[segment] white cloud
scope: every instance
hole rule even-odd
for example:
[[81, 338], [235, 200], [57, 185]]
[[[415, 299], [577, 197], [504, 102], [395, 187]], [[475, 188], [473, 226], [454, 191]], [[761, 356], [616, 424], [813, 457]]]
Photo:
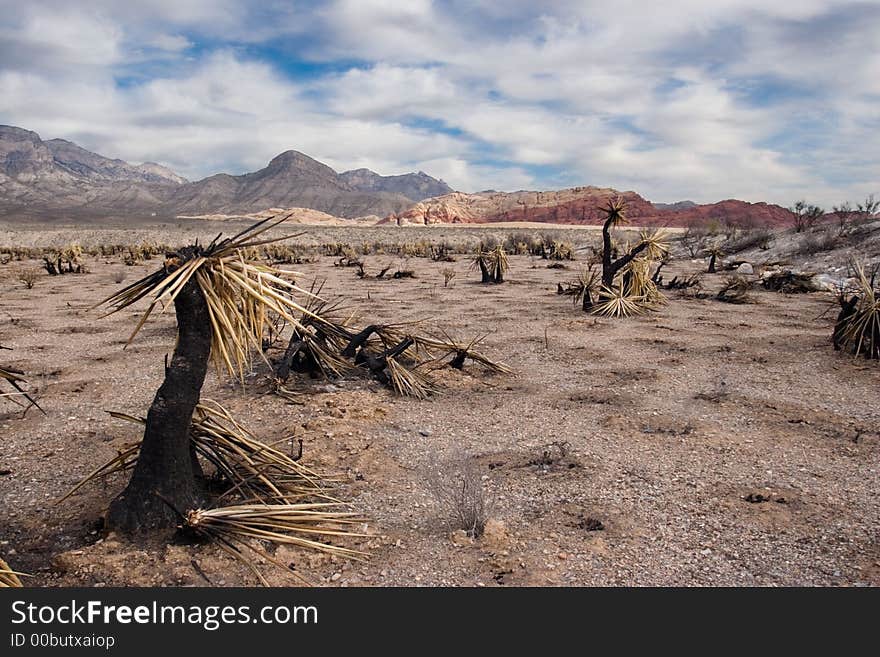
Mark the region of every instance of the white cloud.
[[[785, 203], [802, 196], [827, 205], [875, 191], [880, 174], [876, 105], [880, 90], [880, 4], [827, 0], [768, 3], [762, 0], [672, 0], [661, 5], [647, 1], [445, 2], [381, 0], [255, 5], [239, 0], [151, 0], [128, 6], [106, 0], [83, 3], [54, 1], [19, 3], [0, 1], [0, 121], [38, 130], [45, 138], [62, 136], [112, 156], [166, 163], [192, 178], [219, 170], [236, 172], [257, 168], [283, 149], [296, 148], [339, 169], [367, 166], [386, 174], [422, 169], [466, 191], [585, 184], [631, 188], [654, 200], [741, 198]], [[299, 76], [304, 56], [318, 72]], [[359, 62], [346, 67], [328, 66], [340, 59]], [[119, 77], [137, 80], [120, 86]]]

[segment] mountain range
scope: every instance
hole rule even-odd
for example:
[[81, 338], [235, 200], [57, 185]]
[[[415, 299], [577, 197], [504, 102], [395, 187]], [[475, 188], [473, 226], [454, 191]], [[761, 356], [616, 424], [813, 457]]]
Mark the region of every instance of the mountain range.
[[685, 226], [696, 224], [734, 225], [743, 227], [788, 225], [792, 223], [792, 214], [786, 208], [766, 203], [752, 203], [731, 199], [709, 204], [698, 204], [688, 201], [665, 205], [651, 203], [635, 192], [588, 186], [553, 191], [483, 192], [472, 194], [456, 192], [418, 202], [403, 212], [387, 216], [380, 223], [403, 225], [418, 225], [472, 223], [521, 222], [591, 225], [602, 224], [606, 216], [600, 208], [621, 197], [626, 203], [626, 216], [635, 226]]
[[684, 201], [671, 204], [651, 203], [635, 192], [587, 186], [553, 191], [484, 192], [469, 194], [453, 191], [446, 183], [423, 172], [384, 176], [364, 168], [341, 173], [296, 150], [288, 150], [276, 156], [263, 169], [241, 175], [217, 174], [192, 182], [159, 164], [148, 162], [137, 165], [99, 155], [63, 139], [42, 140], [37, 133], [20, 128], [0, 125], [0, 218], [23, 220], [82, 219], [171, 219], [181, 216], [223, 215], [230, 216], [252, 215], [273, 208], [304, 208], [302, 214], [326, 221], [340, 218], [395, 225], [424, 225], [447, 223], [533, 222], [571, 224], [599, 224], [602, 220], [601, 205], [618, 196], [627, 200], [628, 214], [635, 224], [680, 226], [708, 222], [779, 226], [792, 223], [792, 213], [778, 205], [751, 203], [732, 199], [708, 205]]
[[346, 218], [374, 215], [380, 217], [405, 210], [418, 200], [453, 192], [447, 184], [422, 172], [384, 177], [365, 168], [341, 173], [297, 151], [288, 150], [273, 158], [265, 168], [242, 175], [217, 174], [193, 183], [154, 162], [135, 165], [88, 151], [71, 142], [59, 139], [43, 141], [37, 133], [12, 126], [0, 126], [0, 217], [107, 216], [149, 216], [162, 217], [214, 213], [234, 214], [258, 212], [270, 207], [304, 207]]

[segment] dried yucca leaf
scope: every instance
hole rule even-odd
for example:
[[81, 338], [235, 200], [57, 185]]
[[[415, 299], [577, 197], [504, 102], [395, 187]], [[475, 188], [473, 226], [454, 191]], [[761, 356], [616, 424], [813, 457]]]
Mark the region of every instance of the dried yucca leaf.
[[[328, 479], [299, 463], [299, 456], [295, 457], [261, 441], [237, 422], [227, 410], [217, 403], [205, 400], [196, 407], [189, 435], [197, 453], [214, 467], [218, 476], [222, 477], [229, 487], [227, 494], [236, 494], [241, 498], [259, 500], [266, 502], [281, 502], [306, 499], [318, 499], [329, 502], [337, 501], [328, 494]], [[81, 481], [58, 502], [65, 500], [90, 481], [132, 468], [137, 460], [141, 445], [139, 441], [120, 452]], [[146, 423], [145, 419], [111, 411], [110, 416], [142, 425]]]
[[869, 279], [861, 263], [854, 263], [853, 268], [855, 273], [856, 285], [852, 298], [846, 303], [841, 296], [843, 309], [838, 318], [835, 328], [835, 345], [855, 355], [861, 355], [870, 359], [880, 359], [880, 292], [875, 288], [873, 276]]
[[155, 310], [165, 311], [189, 281], [195, 280], [205, 299], [212, 328], [212, 357], [217, 368], [224, 369], [242, 380], [253, 355], [262, 355], [262, 338], [272, 316], [281, 317], [292, 325], [300, 326], [297, 314], [310, 314], [307, 309], [293, 298], [294, 293], [309, 294], [283, 277], [295, 274], [245, 259], [240, 251], [290, 238], [292, 235], [275, 238], [257, 239], [265, 232], [283, 222], [286, 217], [273, 221], [274, 217], [264, 220], [230, 238], [214, 242], [203, 248], [197, 244], [183, 249], [166, 260], [163, 268], [131, 284], [96, 305], [112, 305], [109, 315], [128, 307], [148, 295], [153, 299], [128, 340], [129, 345]]
[[643, 314], [651, 308], [644, 297], [627, 294], [625, 290], [619, 287], [611, 289], [603, 286], [600, 292], [600, 300], [591, 309], [591, 313], [602, 316], [611, 317], [628, 317]]
[[0, 588], [21, 588], [22, 584], [19, 575], [24, 575], [24, 573], [15, 572], [1, 557], [0, 560]]
[[364, 521], [356, 513], [337, 510], [345, 506], [338, 503], [302, 503], [298, 504], [245, 504], [207, 509], [190, 510], [186, 515], [185, 522], [189, 528], [211, 535], [240, 541], [254, 539], [309, 548], [344, 557], [360, 559], [366, 556], [364, 552], [323, 542], [321, 538], [340, 537], [361, 537], [366, 535], [352, 531], [351, 527]]

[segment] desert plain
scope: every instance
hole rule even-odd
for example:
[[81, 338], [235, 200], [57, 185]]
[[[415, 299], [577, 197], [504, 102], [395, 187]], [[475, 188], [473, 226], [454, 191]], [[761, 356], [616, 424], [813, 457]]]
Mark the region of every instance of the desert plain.
[[[551, 230], [581, 249], [558, 269], [542, 258], [512, 254], [505, 284], [481, 285], [464, 253], [452, 263], [379, 254], [365, 256], [365, 279], [327, 254], [286, 266], [300, 283], [326, 279], [322, 295], [336, 299], [363, 323], [407, 324], [466, 340], [483, 335], [480, 352], [509, 366], [514, 373], [486, 375], [474, 364], [435, 373], [440, 392], [428, 400], [402, 398], [364, 376], [290, 379], [288, 399], [271, 394], [267, 364], [256, 361], [244, 384], [212, 370], [201, 396], [221, 403], [262, 440], [294, 449], [303, 440], [303, 463], [338, 477], [337, 495], [364, 516], [359, 536], [341, 542], [368, 555], [359, 561], [283, 545], [272, 552], [292, 573], [265, 563], [264, 574], [272, 585], [369, 586], [593, 586], [598, 585], [859, 586], [880, 584], [880, 501], [877, 494], [880, 412], [877, 363], [835, 352], [829, 341], [837, 309], [833, 293], [784, 294], [757, 287], [746, 304], [724, 304], [713, 297], [724, 281], [723, 273], [702, 276], [701, 291], [667, 291], [667, 304], [640, 316], [618, 319], [590, 316], [557, 292], [557, 284], [578, 274], [596, 230], [561, 228]], [[0, 400], [0, 552], [36, 586], [237, 586], [257, 583], [248, 569], [212, 544], [134, 542], [102, 531], [100, 517], [125, 482], [123, 475], [88, 484], [60, 504], [60, 498], [102, 463], [139, 438], [140, 428], [110, 417], [107, 411], [144, 415], [163, 376], [164, 358], [175, 347], [174, 313], [153, 317], [130, 346], [125, 346], [142, 307], [103, 318], [95, 303], [162, 264], [156, 258], [126, 265], [121, 255], [83, 257], [88, 273], [39, 277], [31, 290], [17, 280], [20, 267], [40, 267], [39, 260], [1, 264], [3, 364], [26, 372], [29, 390], [46, 414]], [[3, 247], [155, 241], [175, 245], [237, 229], [235, 223], [189, 222], [137, 229], [63, 226], [1, 231]], [[490, 233], [500, 239], [510, 228], [302, 228], [293, 243], [462, 240], [475, 243]], [[450, 510], [434, 494], [432, 481], [458, 469], [477, 470], [488, 517], [485, 531], [476, 539], [455, 526]], [[706, 271], [706, 263], [679, 250], [664, 272], [668, 278]], [[413, 278], [378, 280], [371, 276], [387, 265], [413, 271]], [[447, 286], [441, 271], [455, 270]]]

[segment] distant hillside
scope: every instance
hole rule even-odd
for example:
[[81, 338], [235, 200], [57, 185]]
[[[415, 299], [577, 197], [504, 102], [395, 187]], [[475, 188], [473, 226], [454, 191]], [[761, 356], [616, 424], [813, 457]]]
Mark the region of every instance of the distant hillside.
[[697, 206], [695, 202], [689, 200], [685, 200], [674, 203], [652, 203], [655, 209], [665, 211], [676, 211], [688, 209]]
[[531, 222], [594, 225], [602, 223], [604, 215], [600, 208], [612, 199], [623, 198], [627, 204], [627, 216], [634, 225], [685, 226], [694, 223], [707, 223], [715, 221], [721, 224], [733, 222], [742, 225], [784, 226], [793, 222], [790, 211], [775, 205], [729, 200], [713, 204], [699, 205], [685, 202], [661, 210], [633, 191], [622, 192], [609, 188], [579, 187], [565, 190], [539, 192], [527, 191], [509, 193], [489, 192], [474, 194], [453, 193], [419, 202], [404, 212], [387, 216], [382, 223], [397, 225], [451, 223]]
[[302, 153], [290, 150], [277, 156], [262, 170], [238, 176], [220, 174], [177, 188], [169, 197], [165, 205], [166, 211], [187, 214], [210, 212], [258, 212], [269, 207], [304, 207], [342, 217], [350, 218], [367, 215], [384, 215], [402, 211], [435, 189], [450, 189], [445, 184], [424, 174], [412, 174], [384, 177], [366, 169], [338, 174], [331, 168]]
[[380, 216], [402, 211], [417, 201], [451, 191], [448, 185], [421, 172], [385, 177], [364, 168], [339, 174], [331, 168], [297, 151], [284, 151], [259, 171], [242, 175], [217, 174], [196, 182], [190, 182], [169, 169], [153, 162], [135, 165], [91, 152], [67, 140], [54, 139], [43, 142], [37, 133], [11, 126], [0, 126], [0, 216], [47, 218], [59, 216], [156, 216], [168, 218], [183, 214], [260, 212], [271, 207], [303, 207], [341, 217]]
[[390, 176], [381, 176], [368, 169], [361, 168], [340, 174], [339, 178], [353, 189], [360, 191], [371, 191], [399, 194], [416, 201], [447, 194], [454, 191], [445, 182], [436, 179], [422, 172]]
[[0, 217], [44, 219], [99, 219], [112, 217], [124, 220], [154, 217], [165, 221], [181, 215], [252, 215], [273, 208], [305, 208], [343, 219], [373, 216], [382, 217], [381, 223], [403, 225], [407, 224], [522, 222], [598, 225], [604, 219], [600, 207], [618, 196], [626, 199], [632, 224], [680, 226], [697, 223], [780, 226], [792, 223], [792, 213], [776, 205], [730, 200], [700, 205], [687, 200], [671, 204], [653, 204], [635, 192], [587, 186], [553, 191], [484, 192], [468, 194], [453, 191], [446, 183], [423, 172], [384, 176], [364, 168], [338, 173], [330, 167], [298, 151], [288, 150], [275, 157], [263, 169], [241, 175], [217, 174], [192, 183], [167, 168], [155, 163], [134, 164], [93, 153], [65, 139], [43, 141], [37, 133], [10, 126], [0, 126]]

